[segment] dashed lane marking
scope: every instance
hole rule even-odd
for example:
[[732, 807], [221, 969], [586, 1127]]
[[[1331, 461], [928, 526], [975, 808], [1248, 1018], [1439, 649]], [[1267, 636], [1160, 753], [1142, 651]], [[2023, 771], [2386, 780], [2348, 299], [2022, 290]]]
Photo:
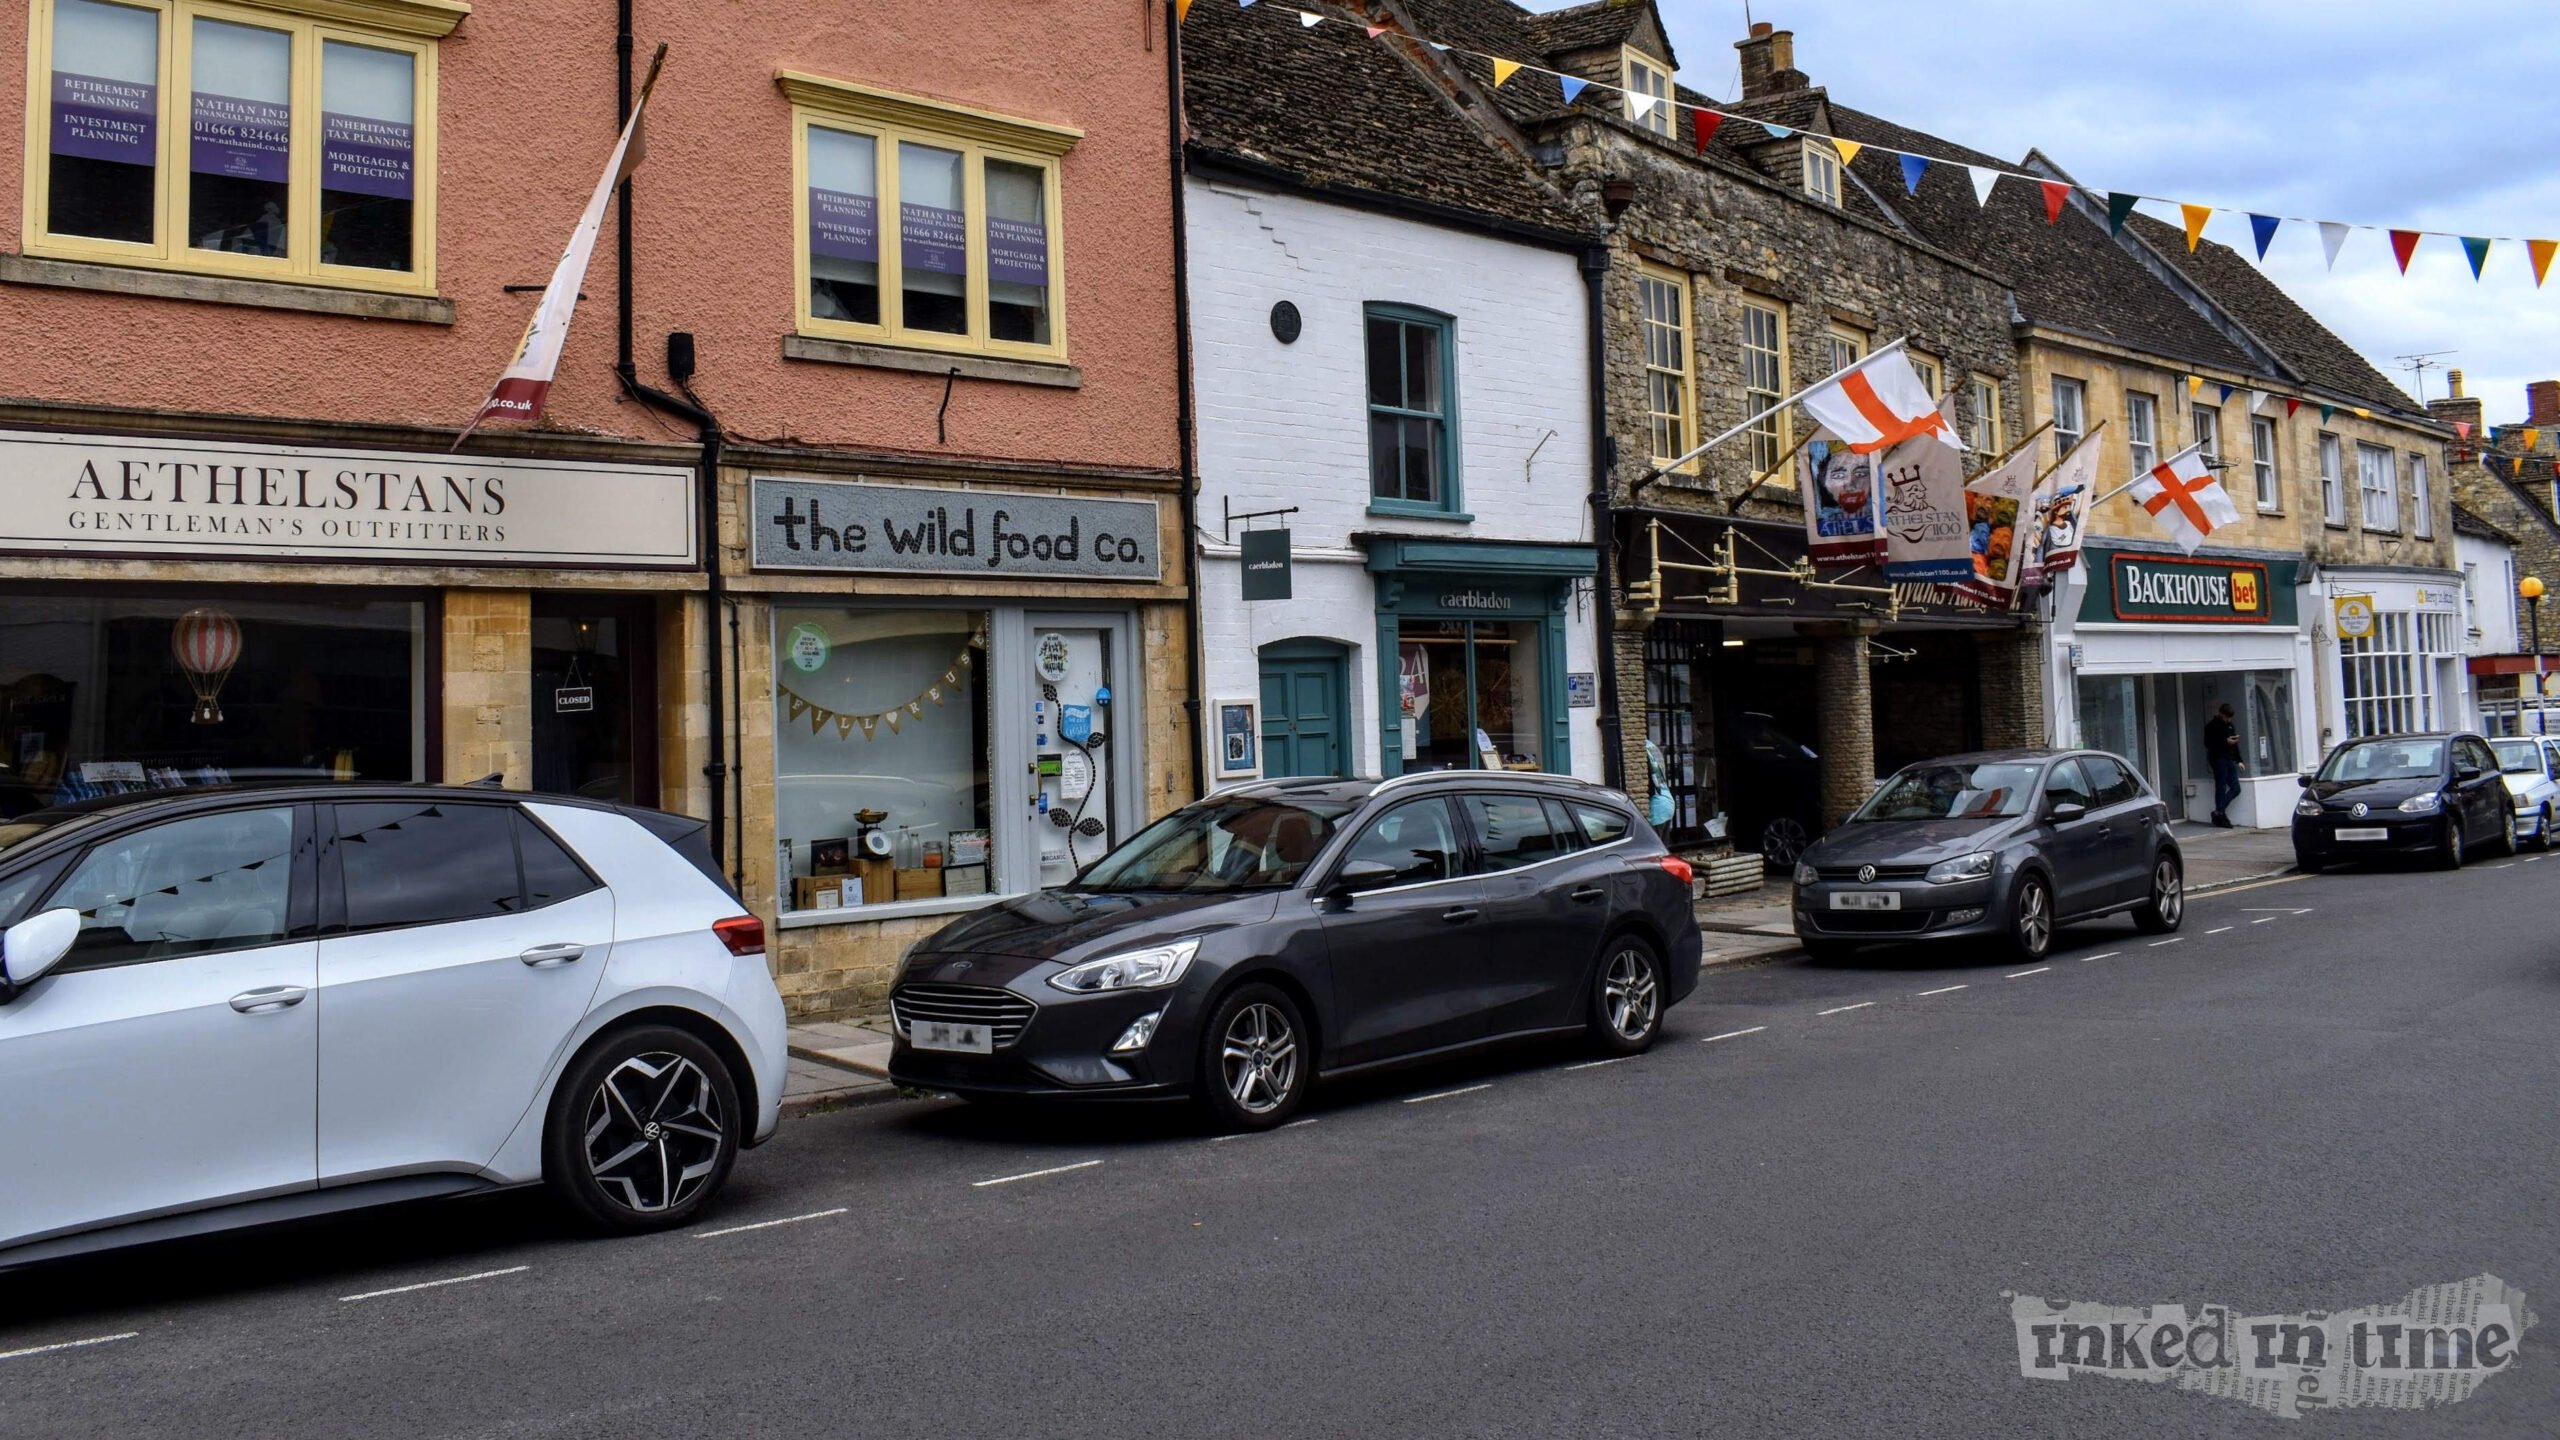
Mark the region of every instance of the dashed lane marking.
[[530, 1269], [529, 1264], [513, 1267], [418, 1283], [340, 1297], [340, 1304], [404, 1294], [523, 1273]]
[[1968, 988], [1967, 984], [1958, 984], [1918, 993], [1922, 997], [1940, 995]]
[[2204, 932], [2208, 935], [2213, 935], [2227, 932], [2236, 927], [2230, 926], [2224, 926], [2213, 929]]
[[1483, 1091], [1493, 1088], [1493, 1082], [1485, 1082], [1479, 1084], [1417, 1096], [1405, 1098], [1402, 1103], [1411, 1104], [1428, 1102]]
[[1240, 1131], [1211, 1137], [1211, 1143], [1220, 1143], [1237, 1139], [1248, 1138], [1275, 1133], [1280, 1130], [1292, 1129], [1317, 1124], [1319, 1119], [1312, 1117], [1290, 1121], [1269, 1131]]
[[1103, 1165], [1103, 1160], [1096, 1159], [973, 1182], [972, 1188], [983, 1188], [1076, 1171]]
[[2149, 948], [2156, 948], [2162, 946], [2179, 943], [2186, 937], [2182, 936], [2177, 936], [2166, 939], [2150, 942]]
[[1637, 1056], [1623, 1056], [1611, 1058], [1577, 1063], [1562, 1068], [1568, 1071], [1575, 1071], [1628, 1062]]
[[1767, 1026], [1755, 1026], [1747, 1028], [1706, 1037], [1698, 1043], [1710, 1043], [1762, 1032]]
[[2082, 964], [2119, 956], [2123, 952], [2104, 952], [2100, 954], [2078, 957]]
[[2020, 978], [2045, 973], [2054, 967], [2048, 965], [2026, 970], [2007, 974], [2004, 978]]
[[1877, 1002], [1868, 1001], [1824, 1010], [1817, 1012], [1818, 1016], [1828, 1016], [1870, 1007]]
[[23, 1348], [0, 1353], [0, 1361], [30, 1357], [111, 1343], [138, 1337], [140, 1332], [123, 1332], [115, 1334], [79, 1339]]
[[2269, 915], [2251, 921], [2252, 924], [2259, 924], [2272, 923], [2286, 917], [2279, 915]]
[[848, 1213], [849, 1207], [836, 1207], [829, 1209], [791, 1217], [728, 1227], [695, 1233], [694, 1239], [707, 1239], [765, 1229]]

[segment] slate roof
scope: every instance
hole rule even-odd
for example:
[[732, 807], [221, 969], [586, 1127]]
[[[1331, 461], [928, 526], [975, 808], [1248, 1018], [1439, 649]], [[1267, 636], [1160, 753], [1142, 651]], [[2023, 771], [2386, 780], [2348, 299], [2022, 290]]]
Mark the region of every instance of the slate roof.
[[2517, 542], [2513, 536], [2457, 501], [2452, 507], [2453, 528], [2459, 533], [2515, 546]]
[[1648, 0], [1597, 0], [1591, 3], [1543, 13], [1527, 14], [1524, 28], [1543, 54], [1552, 56], [1566, 51], [1622, 46], [1645, 18]]
[[2129, 218], [2128, 227], [2201, 289], [2305, 381], [2376, 405], [2414, 412], [2423, 408], [2232, 248], [2206, 238], [2190, 253], [2182, 229], [2138, 212]]
[[[1312, 189], [1339, 188], [1392, 197], [1572, 236], [1591, 235], [1594, 225], [1512, 153], [1464, 116], [1387, 42], [1371, 40], [1356, 26], [1336, 22], [1305, 29], [1285, 7], [1197, 4], [1183, 27], [1184, 96], [1191, 149], [1210, 158], [1229, 157], [1279, 172]], [[1559, 104], [1561, 93], [1549, 78], [1547, 89]]]

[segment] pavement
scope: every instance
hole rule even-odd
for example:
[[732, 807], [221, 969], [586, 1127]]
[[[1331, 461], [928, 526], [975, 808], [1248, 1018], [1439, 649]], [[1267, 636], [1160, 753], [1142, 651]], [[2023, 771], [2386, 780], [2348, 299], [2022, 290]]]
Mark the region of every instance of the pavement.
[[2198, 896], [2179, 935], [2143, 936], [2121, 918], [2065, 930], [2050, 961], [2022, 969], [1973, 952], [1871, 950], [1825, 965], [1794, 954], [1711, 970], [1644, 1056], [1608, 1062], [1577, 1046], [1541, 1044], [1321, 1088], [1291, 1128], [1225, 1140], [1153, 1109], [1010, 1113], [925, 1097], [810, 1114], [745, 1156], [714, 1210], [686, 1232], [618, 1240], [584, 1235], [537, 1193], [416, 1207], [0, 1272], [0, 1436], [267, 1435], [510, 1437], [1115, 1436], [1788, 1436], [2267, 1435], [2269, 1419], [2236, 1403], [2113, 1378], [2023, 1376], [2010, 1298], [2225, 1307], [2249, 1317], [2393, 1302], [2417, 1286], [2495, 1274], [2547, 1318], [2516, 1344], [2520, 1361], [2456, 1405], [2314, 1419], [2342, 1435], [2550, 1436], [2560, 1405], [2550, 1299], [2559, 1283], [2560, 985], [2548, 900], [2560, 858], [2528, 853], [2448, 873], [2389, 869], [2278, 878]]
[[889, 1082], [887, 1066], [893, 1040], [888, 1019], [883, 1016], [848, 1022], [808, 1022], [788, 1028], [789, 1057], [783, 1108], [786, 1118], [898, 1098], [899, 1090]]

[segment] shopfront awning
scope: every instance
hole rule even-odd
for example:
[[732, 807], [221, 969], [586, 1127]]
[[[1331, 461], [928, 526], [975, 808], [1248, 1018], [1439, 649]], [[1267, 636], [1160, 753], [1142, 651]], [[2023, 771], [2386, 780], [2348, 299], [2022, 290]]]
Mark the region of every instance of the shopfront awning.
[[[1943, 585], [1888, 585], [1876, 567], [1820, 572], [1821, 584], [1807, 584], [1786, 572], [1799, 569], [1809, 550], [1801, 524], [1663, 509], [1633, 508], [1615, 512], [1617, 573], [1628, 584], [1644, 584], [1660, 570], [1656, 606], [1662, 616], [1708, 618], [1765, 617], [1799, 621], [1880, 619], [1894, 613], [1896, 624], [1932, 628], [2012, 629], [2035, 620], [2032, 596], [2024, 609], [2000, 612], [1958, 598]], [[1715, 565], [1726, 552], [1728, 539], [1739, 572], [1731, 581], [1680, 566]]]

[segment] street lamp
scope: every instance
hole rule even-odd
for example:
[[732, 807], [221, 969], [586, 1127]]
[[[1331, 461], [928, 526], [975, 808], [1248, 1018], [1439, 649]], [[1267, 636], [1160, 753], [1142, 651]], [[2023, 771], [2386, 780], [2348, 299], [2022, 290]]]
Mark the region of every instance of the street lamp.
[[2538, 608], [2546, 587], [2538, 577], [2527, 575], [2518, 582], [2518, 593], [2527, 602], [2531, 631], [2531, 643], [2535, 664], [2537, 711], [2537, 733], [2547, 734], [2547, 716], [2544, 706], [2545, 692], [2544, 669], [2539, 633]]

